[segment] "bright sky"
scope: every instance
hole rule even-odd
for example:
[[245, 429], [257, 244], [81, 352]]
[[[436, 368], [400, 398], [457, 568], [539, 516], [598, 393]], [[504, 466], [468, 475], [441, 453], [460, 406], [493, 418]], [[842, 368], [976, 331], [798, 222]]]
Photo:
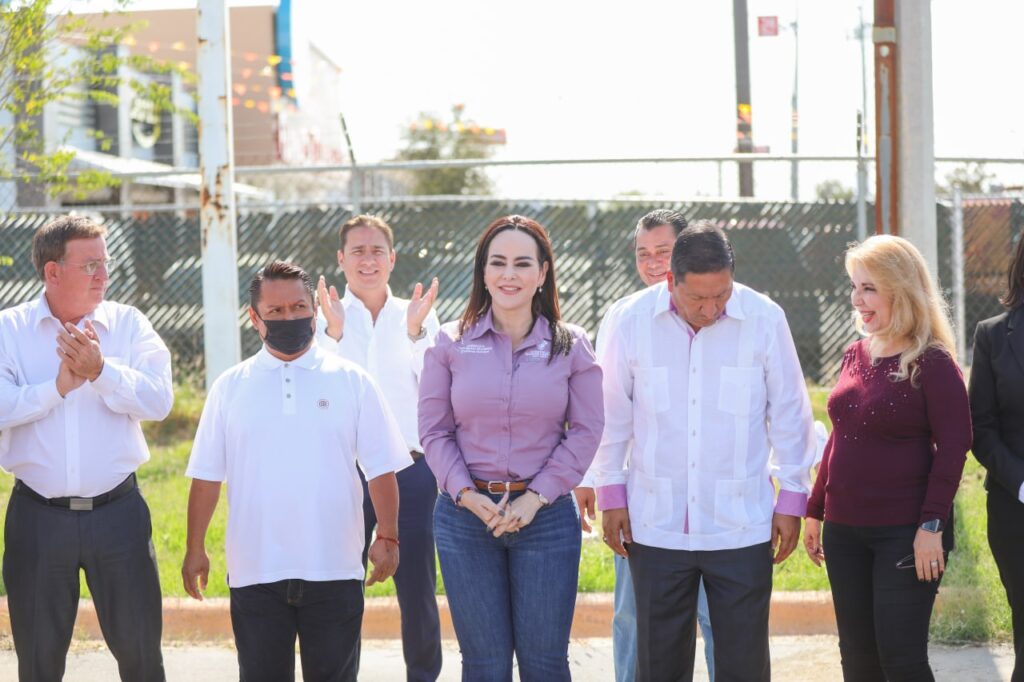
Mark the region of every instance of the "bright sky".
[[[462, 103], [478, 124], [506, 128], [509, 140], [498, 159], [676, 156], [731, 153], [736, 141], [732, 2], [524, 0], [512, 3], [482, 3], [477, 0], [338, 2], [334, 0], [293, 0], [293, 32], [305, 32], [341, 65], [342, 105], [360, 162], [394, 157], [403, 129], [421, 110], [447, 116], [453, 103]], [[800, 56], [799, 82], [800, 152], [825, 155], [854, 153], [855, 122], [862, 96], [860, 43], [854, 38], [861, 3], [871, 22], [870, 0], [748, 0], [755, 144], [769, 146], [772, 152], [787, 152], [794, 65], [792, 33], [758, 39], [755, 25], [759, 15], [777, 15], [784, 26], [799, 12]], [[1024, 3], [1014, 0], [932, 0], [936, 156], [1024, 156], [1024, 92], [1015, 82], [1020, 64], [1019, 31], [1024, 22]], [[560, 167], [492, 170], [501, 194], [518, 197], [607, 197], [630, 191], [676, 198], [718, 194], [718, 177], [714, 166], [668, 166]], [[809, 198], [820, 180], [836, 177], [852, 187], [855, 178], [853, 165], [803, 164], [800, 195]], [[789, 194], [788, 163], [756, 170], [757, 196], [777, 198]], [[1024, 183], [1024, 165], [992, 168], [1006, 182]], [[177, 0], [137, 0], [132, 9], [195, 5]], [[735, 194], [735, 170], [726, 170], [724, 193]], [[867, 46], [868, 78], [873, 70], [871, 44]], [[872, 83], [868, 82], [868, 110], [873, 111]]]

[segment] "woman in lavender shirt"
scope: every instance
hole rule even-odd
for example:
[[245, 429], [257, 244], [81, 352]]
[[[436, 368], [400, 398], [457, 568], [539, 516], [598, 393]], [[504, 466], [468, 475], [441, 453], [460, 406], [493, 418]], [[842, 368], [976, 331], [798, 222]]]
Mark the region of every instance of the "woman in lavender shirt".
[[603, 426], [601, 372], [584, 330], [561, 323], [551, 245], [544, 227], [526, 217], [510, 216], [491, 222], [477, 244], [471, 297], [461, 320], [444, 326], [426, 356], [420, 382], [419, 429], [426, 459], [442, 490], [434, 510], [435, 538], [452, 617], [463, 658], [463, 680], [483, 682], [511, 680], [514, 652], [522, 680], [569, 680], [568, 644], [575, 602], [581, 541], [579, 518], [569, 494], [581, 480], [596, 452]]

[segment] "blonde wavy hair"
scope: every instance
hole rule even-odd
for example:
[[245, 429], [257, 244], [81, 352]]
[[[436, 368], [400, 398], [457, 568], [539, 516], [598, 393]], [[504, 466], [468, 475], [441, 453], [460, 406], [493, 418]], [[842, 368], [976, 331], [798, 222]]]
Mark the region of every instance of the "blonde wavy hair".
[[846, 251], [845, 262], [846, 270], [851, 277], [856, 266], [860, 265], [865, 269], [880, 294], [888, 297], [891, 304], [891, 318], [887, 326], [870, 335], [864, 329], [860, 318], [854, 310], [854, 322], [859, 333], [869, 337], [869, 348], [872, 358], [878, 358], [880, 347], [885, 340], [906, 339], [911, 344], [901, 355], [898, 370], [891, 375], [893, 382], [908, 379], [916, 386], [919, 370], [917, 360], [928, 348], [939, 348], [956, 360], [954, 335], [948, 314], [948, 308], [932, 279], [923, 256], [913, 244], [905, 239], [890, 235], [875, 235], [859, 244], [854, 244]]

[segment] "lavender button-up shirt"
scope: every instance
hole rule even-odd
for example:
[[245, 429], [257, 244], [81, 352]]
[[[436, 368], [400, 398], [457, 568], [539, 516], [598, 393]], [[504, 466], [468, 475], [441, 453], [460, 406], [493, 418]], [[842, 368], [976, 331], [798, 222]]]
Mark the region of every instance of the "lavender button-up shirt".
[[514, 352], [508, 337], [494, 329], [490, 311], [459, 338], [456, 323], [445, 324], [426, 354], [420, 382], [419, 433], [427, 462], [442, 489], [454, 498], [461, 489], [473, 486], [473, 479], [507, 481], [533, 479], [529, 487], [551, 501], [571, 491], [581, 480], [597, 450], [603, 428], [602, 374], [584, 330], [571, 326], [574, 342], [568, 355], [557, 355], [548, 362], [551, 350], [551, 327], [541, 318]]

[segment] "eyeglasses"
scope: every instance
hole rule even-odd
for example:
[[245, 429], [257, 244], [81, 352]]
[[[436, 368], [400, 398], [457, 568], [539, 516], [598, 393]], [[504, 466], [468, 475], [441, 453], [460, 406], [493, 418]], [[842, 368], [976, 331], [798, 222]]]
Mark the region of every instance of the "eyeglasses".
[[58, 261], [63, 265], [72, 265], [82, 270], [88, 276], [94, 276], [101, 267], [109, 274], [116, 268], [118, 261], [114, 258], [109, 258], [102, 260], [91, 260], [84, 263], [72, 263], [64, 260]]

